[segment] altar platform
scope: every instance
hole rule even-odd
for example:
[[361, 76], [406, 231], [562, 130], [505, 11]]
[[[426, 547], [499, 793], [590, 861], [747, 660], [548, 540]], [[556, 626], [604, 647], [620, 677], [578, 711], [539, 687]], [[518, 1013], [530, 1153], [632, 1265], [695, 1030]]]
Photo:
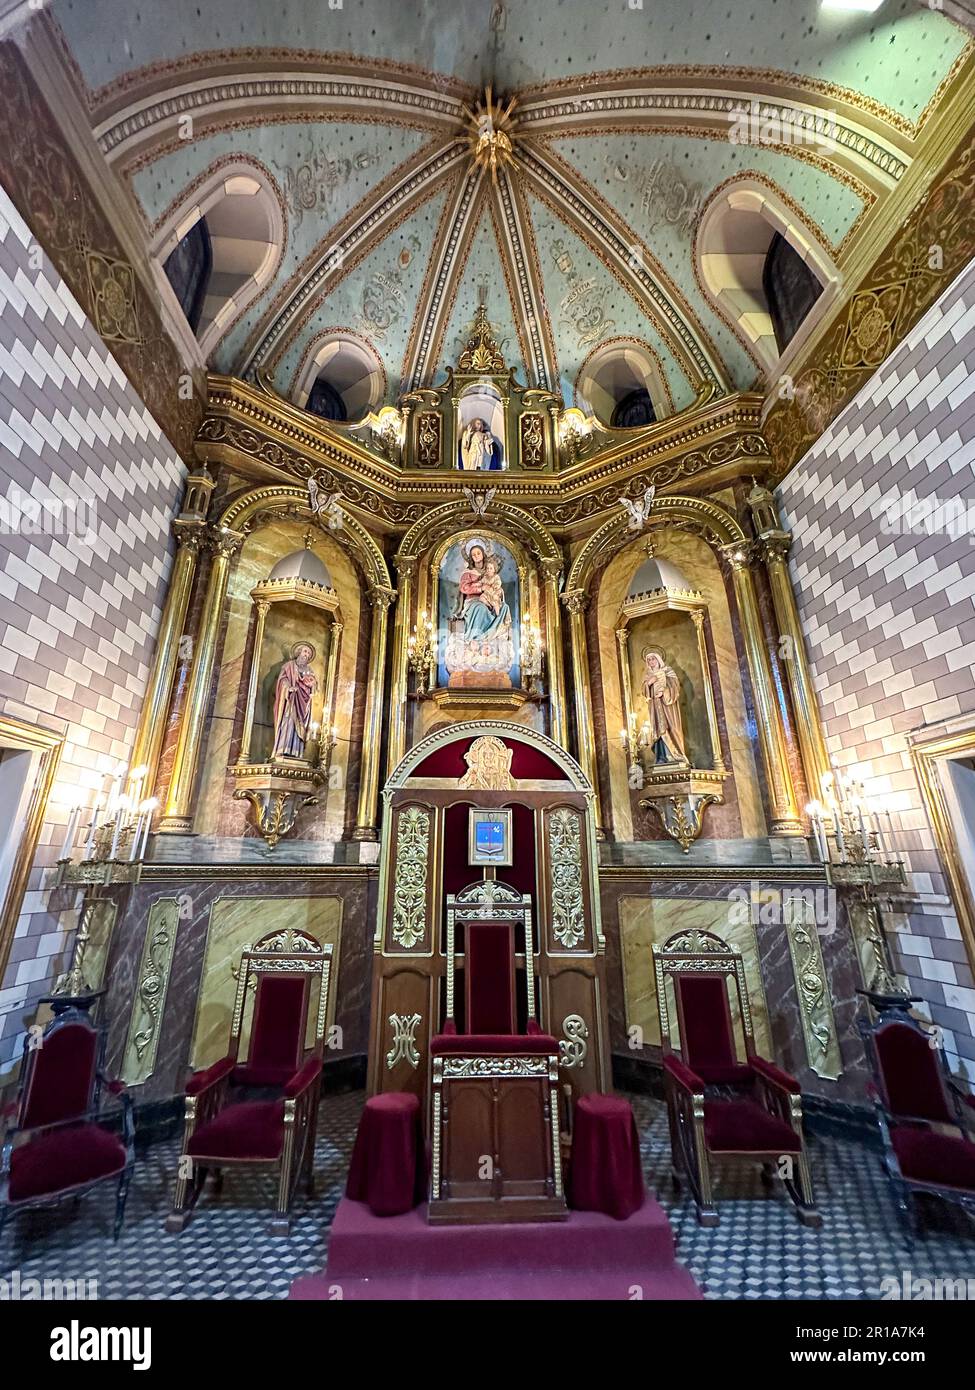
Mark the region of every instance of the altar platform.
[[374, 1217], [365, 1204], [342, 1198], [332, 1224], [327, 1267], [323, 1273], [299, 1278], [292, 1285], [289, 1297], [298, 1300], [549, 1300], [685, 1300], [703, 1297], [692, 1276], [674, 1260], [674, 1241], [666, 1214], [651, 1197], [625, 1222], [591, 1212], [572, 1212], [565, 1222], [430, 1226], [425, 1204], [399, 1217]]

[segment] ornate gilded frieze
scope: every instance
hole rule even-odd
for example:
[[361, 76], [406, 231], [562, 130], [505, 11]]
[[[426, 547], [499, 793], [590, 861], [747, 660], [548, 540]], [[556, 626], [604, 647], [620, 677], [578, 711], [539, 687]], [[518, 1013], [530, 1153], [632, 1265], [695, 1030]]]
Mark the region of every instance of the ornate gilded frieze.
[[805, 365], [786, 381], [787, 391], [780, 388], [765, 421], [764, 430], [779, 476], [784, 475], [818, 437], [975, 254], [975, 136], [970, 132], [950, 173], [926, 192], [812, 351]]
[[552, 930], [554, 937], [564, 949], [571, 950], [579, 945], [585, 934], [584, 898], [583, 893], [581, 816], [570, 808], [563, 807], [555, 810], [548, 818], [548, 843], [551, 873]]
[[395, 943], [405, 950], [411, 950], [425, 938], [426, 925], [427, 886], [431, 820], [430, 812], [423, 807], [409, 806], [400, 811], [397, 823], [396, 864], [393, 891], [392, 933]]
[[122, 1079], [129, 1085], [143, 1084], [151, 1075], [154, 1067], [180, 917], [180, 904], [178, 898], [155, 901], [149, 911], [145, 938], [137, 978], [136, 995], [133, 1003], [122, 1066]]
[[501, 1056], [481, 1055], [472, 1057], [456, 1056], [444, 1056], [442, 1060], [442, 1074], [444, 1079], [523, 1078], [548, 1078], [550, 1069], [547, 1055]]

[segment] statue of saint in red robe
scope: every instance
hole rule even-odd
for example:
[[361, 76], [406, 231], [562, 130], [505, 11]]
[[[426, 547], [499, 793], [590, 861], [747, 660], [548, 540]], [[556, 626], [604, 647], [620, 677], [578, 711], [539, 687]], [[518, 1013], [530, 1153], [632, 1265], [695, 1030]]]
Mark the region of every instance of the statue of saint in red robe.
[[276, 683], [274, 713], [274, 736], [273, 757], [304, 758], [311, 719], [312, 698], [317, 687], [317, 679], [310, 665], [315, 653], [311, 644], [299, 643], [292, 649], [292, 659], [284, 663]]

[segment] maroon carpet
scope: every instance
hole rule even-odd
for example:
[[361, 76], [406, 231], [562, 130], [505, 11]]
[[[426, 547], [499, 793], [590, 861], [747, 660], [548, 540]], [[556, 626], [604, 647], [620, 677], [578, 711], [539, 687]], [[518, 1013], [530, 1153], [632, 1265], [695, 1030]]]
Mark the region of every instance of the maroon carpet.
[[690, 1275], [674, 1261], [673, 1240], [663, 1209], [652, 1199], [625, 1222], [592, 1212], [572, 1212], [566, 1222], [470, 1226], [429, 1226], [425, 1205], [398, 1217], [373, 1217], [365, 1204], [342, 1198], [332, 1225], [327, 1269], [323, 1274], [301, 1277], [291, 1287], [290, 1298], [308, 1300], [336, 1298], [338, 1288], [343, 1299], [484, 1300], [567, 1300], [697, 1299], [702, 1296]]

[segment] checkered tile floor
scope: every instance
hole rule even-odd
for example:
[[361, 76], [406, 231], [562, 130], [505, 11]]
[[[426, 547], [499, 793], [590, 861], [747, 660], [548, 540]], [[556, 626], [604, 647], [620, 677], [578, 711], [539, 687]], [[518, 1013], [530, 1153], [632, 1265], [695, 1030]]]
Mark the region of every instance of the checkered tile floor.
[[[272, 1299], [285, 1297], [294, 1277], [324, 1268], [329, 1225], [341, 1194], [363, 1094], [327, 1095], [322, 1104], [316, 1160], [317, 1196], [296, 1198], [291, 1238], [274, 1238], [265, 1231], [272, 1190], [270, 1179], [227, 1174], [223, 1197], [203, 1194], [193, 1223], [178, 1237], [163, 1232], [178, 1147], [176, 1139], [151, 1145], [140, 1157], [130, 1191], [125, 1227], [117, 1245], [110, 1238], [114, 1191], [93, 1192], [77, 1206], [25, 1214], [10, 1220], [0, 1243], [0, 1279], [19, 1269], [21, 1279], [96, 1279], [99, 1298], [188, 1299]], [[717, 1190], [721, 1222], [715, 1230], [699, 1227], [689, 1197], [672, 1193], [666, 1114], [660, 1101], [633, 1095], [648, 1184], [668, 1211], [680, 1258], [709, 1298], [877, 1298], [884, 1276], [967, 1278], [975, 1272], [975, 1224], [939, 1203], [928, 1207], [923, 1237], [913, 1240], [897, 1215], [877, 1153], [851, 1141], [813, 1135], [808, 1145], [824, 1227], [819, 1232], [801, 1227], [784, 1192], [765, 1192], [756, 1171], [730, 1169]]]

